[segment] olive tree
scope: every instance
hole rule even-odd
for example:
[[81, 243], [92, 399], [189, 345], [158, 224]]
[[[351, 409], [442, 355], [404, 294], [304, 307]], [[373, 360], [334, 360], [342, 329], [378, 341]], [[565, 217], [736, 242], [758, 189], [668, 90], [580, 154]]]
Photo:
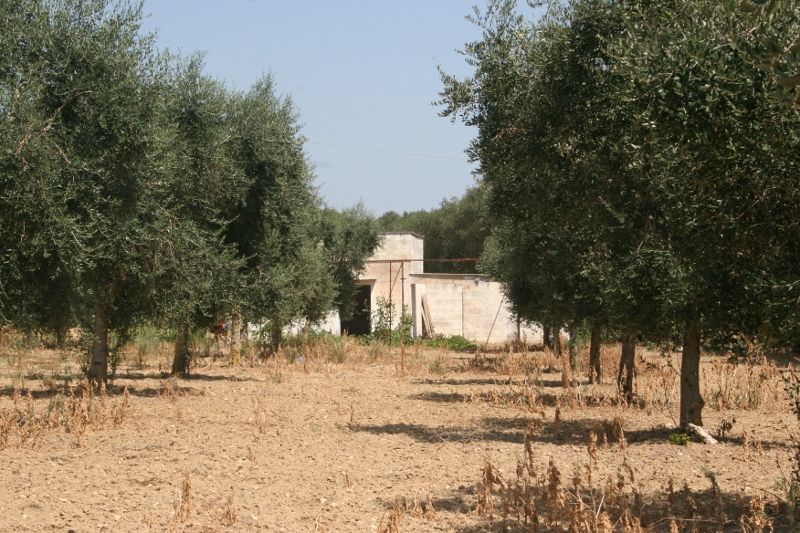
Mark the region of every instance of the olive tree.
[[[5, 247], [3, 263], [18, 274], [9, 278], [20, 293], [34, 284], [41, 290], [32, 294], [40, 308], [50, 305], [48, 289], [54, 286], [60, 288], [53, 296], [54, 308], [86, 325], [93, 339], [87, 373], [95, 380], [107, 379], [110, 330], [116, 330], [118, 339], [124, 339], [126, 329], [145, 311], [153, 265], [153, 251], [158, 243], [159, 209], [167, 192], [166, 163], [170, 157], [165, 136], [160, 92], [166, 64], [153, 48], [152, 38], [139, 33], [140, 9], [98, 0], [55, 2], [43, 1], [3, 4], [12, 23], [12, 37], [3, 42], [17, 48], [5, 60], [3, 96], [8, 98], [4, 115], [4, 172], [3, 200], [14, 215], [3, 221], [3, 241], [13, 241]], [[13, 309], [15, 318], [25, 315], [27, 308]]]
[[243, 261], [235, 270], [241, 281], [239, 292], [241, 307], [233, 316], [234, 343], [232, 358], [238, 358], [236, 337], [241, 326], [239, 316], [256, 323], [268, 323], [274, 347], [280, 344], [282, 328], [295, 319], [303, 317], [318, 318], [331, 307], [335, 291], [334, 283], [318, 228], [320, 202], [313, 184], [313, 175], [305, 154], [296, 110], [290, 98], [277, 95], [271, 77], [264, 77], [242, 96], [237, 117], [239, 133], [232, 142], [234, 162], [243, 174], [246, 185], [223, 213], [231, 222], [225, 228], [225, 241], [235, 247], [236, 253]]
[[655, 3], [633, 2], [625, 12], [625, 31], [609, 51], [615, 58], [615, 73], [621, 80], [619, 100], [636, 116], [628, 135], [619, 140], [631, 153], [632, 165], [645, 175], [649, 186], [643, 191], [662, 211], [652, 225], [663, 243], [663, 254], [676, 266], [669, 305], [683, 323], [684, 336], [681, 375], [681, 425], [702, 423], [703, 400], [698, 386], [701, 338], [723, 338], [738, 334], [757, 335], [770, 316], [765, 311], [776, 299], [783, 300], [779, 284], [797, 281], [797, 219], [791, 212], [796, 208], [800, 182], [798, 171], [798, 114], [784, 105], [785, 86], [763, 62], [770, 45], [795, 42], [800, 23], [790, 2], [740, 2], [726, 1], [710, 3], [698, 1]]

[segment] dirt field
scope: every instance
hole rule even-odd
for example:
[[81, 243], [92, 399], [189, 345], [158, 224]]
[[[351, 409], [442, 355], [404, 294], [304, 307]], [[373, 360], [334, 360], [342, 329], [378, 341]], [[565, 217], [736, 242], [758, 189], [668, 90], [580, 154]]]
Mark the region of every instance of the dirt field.
[[[635, 407], [616, 405], [613, 386], [594, 387], [584, 384], [565, 394], [560, 372], [544, 354], [493, 355], [475, 362], [471, 355], [413, 350], [401, 359], [396, 349], [379, 355], [361, 349], [359, 356], [346, 352], [341, 363], [298, 350], [294, 364], [280, 358], [259, 366], [233, 369], [205, 360], [188, 379], [171, 379], [158, 371], [166, 364], [167, 351], [141, 369], [124, 365], [107, 396], [82, 396], [77, 378], [67, 387], [64, 379], [78, 374], [74, 363], [48, 351], [0, 358], [0, 411], [6, 415], [5, 444], [0, 450], [0, 531], [373, 531], [398, 525], [400, 531], [487, 531], [503, 524], [477, 512], [482, 474], [488, 460], [510, 481], [524, 452], [524, 432], [528, 428], [533, 460], [544, 473], [550, 460], [559, 467], [565, 486], [591, 462], [598, 485], [621, 473], [647, 499], [667, 491], [671, 480], [676, 492], [686, 486], [702, 499], [716, 479], [727, 510], [738, 508], [755, 494], [773, 502], [783, 496], [777, 483], [790, 472], [790, 437], [797, 425], [783, 398], [778, 369], [758, 370], [706, 362], [706, 427], [713, 431], [723, 420], [736, 421], [718, 446], [670, 443], [677, 403], [676, 380], [654, 355], [651, 365], [640, 361], [639, 391], [642, 401]], [[599, 436], [592, 462], [589, 451], [590, 431]], [[729, 510], [729, 526], [735, 529], [739, 517]], [[608, 371], [615, 352], [603, 356]], [[652, 530], [669, 530], [664, 523], [650, 526]]]

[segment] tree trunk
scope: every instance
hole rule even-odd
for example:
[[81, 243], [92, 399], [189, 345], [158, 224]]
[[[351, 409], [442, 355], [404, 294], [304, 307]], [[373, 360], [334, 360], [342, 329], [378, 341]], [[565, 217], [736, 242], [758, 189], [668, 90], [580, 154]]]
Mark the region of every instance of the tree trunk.
[[591, 333], [589, 360], [589, 383], [602, 383], [601, 365], [600, 358], [601, 336], [601, 332], [600, 328], [596, 326], [592, 326]]
[[283, 332], [283, 328], [281, 324], [273, 320], [271, 323], [270, 336], [271, 346], [273, 354], [276, 354], [282, 343]]
[[574, 322], [569, 325], [568, 329], [569, 337], [568, 347], [569, 355], [569, 365], [574, 375], [577, 369], [577, 339], [578, 335], [577, 330], [577, 326]]
[[574, 386], [573, 373], [569, 362], [562, 349], [560, 334], [560, 327], [553, 327], [552, 331], [553, 351], [555, 357], [560, 361], [562, 368], [562, 386], [565, 388]]
[[237, 312], [231, 317], [230, 326], [230, 348], [231, 366], [240, 366], [241, 362], [241, 318]]
[[624, 396], [627, 402], [630, 403], [633, 401], [633, 387], [635, 372], [635, 335], [631, 334], [625, 334], [622, 340], [622, 351], [620, 360], [617, 384], [620, 391]]
[[100, 301], [95, 301], [95, 308], [93, 330], [93, 339], [90, 356], [90, 364], [88, 370], [88, 375], [89, 379], [98, 383], [106, 383], [108, 374], [108, 323], [106, 307], [104, 302]]
[[174, 356], [172, 370], [172, 374], [188, 374], [190, 364], [191, 356], [189, 348], [189, 329], [188, 324], [181, 324], [178, 329], [176, 338]]
[[551, 338], [551, 334], [550, 327], [548, 326], [543, 326], [543, 347], [552, 347]]
[[63, 350], [67, 334], [67, 327], [62, 325], [58, 325], [55, 329], [56, 346], [58, 350]]
[[696, 320], [691, 320], [686, 323], [684, 334], [682, 354], [681, 375], [680, 420], [680, 427], [686, 429], [690, 423], [702, 427], [702, 410], [704, 406], [704, 401], [701, 395], [699, 379], [700, 375], [700, 325]]
[[560, 327], [552, 327], [552, 340], [553, 350], [555, 355], [560, 358], [562, 354], [562, 347], [560, 335]]

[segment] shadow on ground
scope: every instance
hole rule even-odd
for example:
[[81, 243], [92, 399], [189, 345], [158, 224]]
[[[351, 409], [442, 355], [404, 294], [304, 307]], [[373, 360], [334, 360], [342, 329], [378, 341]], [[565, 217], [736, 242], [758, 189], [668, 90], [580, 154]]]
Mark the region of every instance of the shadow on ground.
[[[420, 424], [392, 423], [373, 425], [357, 424], [350, 426], [350, 430], [381, 435], [404, 435], [422, 443], [440, 443], [501, 442], [523, 444], [526, 429], [530, 427], [533, 442], [561, 445], [565, 444], [583, 446], [588, 443], [590, 432], [594, 431], [602, 442], [602, 435], [606, 434], [610, 443], [615, 444], [610, 435], [611, 421], [587, 418], [567, 420], [543, 420], [537, 416], [532, 417], [490, 417], [482, 419], [472, 427], [446, 426], [428, 426]], [[631, 446], [655, 442], [668, 443], [670, 435], [675, 432], [674, 428], [661, 425], [653, 428], [633, 430], [623, 430], [626, 445]], [[764, 449], [777, 448], [789, 449], [791, 443], [778, 441], [762, 441], [761, 445]], [[740, 438], [725, 438], [722, 442], [741, 446], [742, 442]]]
[[418, 424], [396, 423], [377, 425], [366, 425], [358, 424], [350, 426], [351, 431], [364, 432], [379, 435], [404, 435], [424, 443], [465, 443], [487, 441], [518, 443], [523, 443], [523, 433], [518, 431], [505, 431], [478, 426], [473, 428], [457, 427], [434, 427]]
[[[153, 398], [163, 396], [167, 397], [174, 396], [201, 396], [205, 394], [205, 390], [187, 386], [159, 387], [138, 387], [116, 383], [108, 386], [106, 394], [110, 397], [123, 395], [126, 389], [130, 396]], [[81, 396], [81, 385], [58, 385], [51, 388], [41, 389], [4, 387], [0, 389], [0, 397], [12, 398], [16, 390], [21, 399], [29, 395], [35, 400], [53, 398], [57, 396], [68, 396], [71, 392], [72, 396]]]
[[[540, 391], [535, 387], [530, 391], [519, 389], [505, 389], [476, 391], [472, 393], [450, 392], [446, 393], [434, 391], [430, 391], [409, 395], [411, 399], [440, 403], [458, 403], [480, 401], [485, 402], [524, 406], [533, 400], [534, 404], [528, 407], [552, 407], [570, 405], [589, 408], [596, 407], [601, 408], [618, 406], [624, 403], [623, 398], [617, 395], [597, 393], [587, 394], [577, 394], [573, 396]], [[632, 407], [643, 409], [647, 407], [647, 403], [643, 399], [635, 398]]]

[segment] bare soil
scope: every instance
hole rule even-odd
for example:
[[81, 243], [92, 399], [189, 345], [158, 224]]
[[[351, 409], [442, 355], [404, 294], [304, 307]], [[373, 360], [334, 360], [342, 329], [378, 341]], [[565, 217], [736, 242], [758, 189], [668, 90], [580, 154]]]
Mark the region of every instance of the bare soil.
[[[581, 476], [590, 460], [587, 445], [590, 430], [600, 435], [619, 418], [625, 442], [598, 443], [595, 479], [617, 476], [624, 460], [644, 496], [665, 492], [667, 485], [706, 492], [713, 474], [731, 508], [757, 493], [774, 502], [782, 496], [777, 483], [790, 472], [791, 437], [797, 425], [787, 406], [778, 401], [752, 409], [706, 409], [705, 426], [713, 431], [724, 418], [736, 422], [719, 445], [671, 444], [678, 393], [663, 382], [666, 406], [658, 409], [654, 400], [632, 407], [614, 404], [614, 386], [593, 387], [583, 384], [565, 397], [560, 372], [549, 365], [532, 372], [519, 370], [530, 354], [507, 356], [506, 364], [471, 364], [471, 355], [442, 352], [415, 352], [400, 363], [396, 349], [376, 358], [342, 363], [276, 360], [249, 368], [228, 368], [224, 363], [204, 361], [188, 379], [173, 379], [160, 372], [155, 362], [143, 369], [124, 367], [109, 392], [109, 402], [118, 401], [127, 387], [131, 403], [122, 423], [93, 425], [81, 439], [61, 428], [44, 431], [29, 443], [13, 441], [0, 452], [0, 531], [371, 531], [386, 527], [394, 505], [401, 531], [485, 531], [497, 526], [475, 512], [482, 470], [487, 459], [510, 479], [523, 452], [523, 432], [530, 427], [534, 454], [544, 471], [550, 459], [559, 466], [566, 483], [574, 472]], [[72, 369], [52, 352], [43, 351], [0, 362], [0, 410], [13, 410], [14, 388], [31, 394], [37, 412], [44, 412]], [[658, 398], [658, 379], [640, 379], [640, 395]], [[762, 387], [781, 389], [778, 381], [762, 383]]]

